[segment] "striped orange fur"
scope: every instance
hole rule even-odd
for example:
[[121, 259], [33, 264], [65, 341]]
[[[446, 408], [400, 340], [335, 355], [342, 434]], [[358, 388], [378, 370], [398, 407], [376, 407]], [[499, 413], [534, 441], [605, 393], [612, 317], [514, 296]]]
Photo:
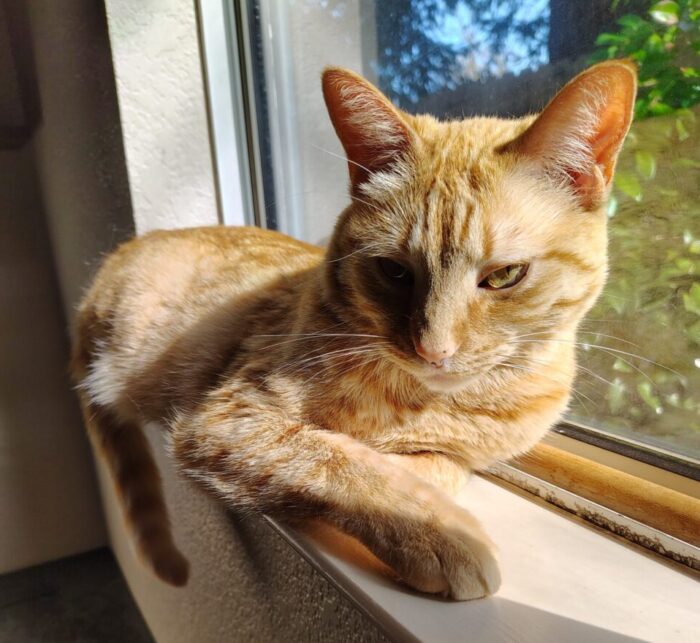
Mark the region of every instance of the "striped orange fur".
[[357, 539], [413, 588], [468, 600], [497, 590], [501, 578], [492, 544], [475, 519], [449, 498], [471, 471], [527, 451], [561, 415], [568, 402], [575, 369], [573, 346], [577, 325], [598, 296], [606, 276], [606, 199], [616, 159], [630, 123], [636, 85], [634, 69], [626, 62], [605, 62], [584, 72], [566, 86], [539, 116], [515, 120], [481, 118], [449, 122], [403, 113], [366, 81], [345, 69], [328, 69], [322, 84], [331, 119], [348, 156], [352, 204], [341, 214], [326, 252], [269, 230], [217, 227], [152, 233], [127, 243], [107, 258], [80, 306], [72, 367], [92, 437], [112, 470], [141, 553], [161, 579], [176, 585], [187, 581], [187, 565], [171, 538], [157, 472], [140, 429], [144, 422], [160, 422], [168, 432], [174, 458], [185, 473], [236, 508], [272, 513], [281, 519], [316, 517]]

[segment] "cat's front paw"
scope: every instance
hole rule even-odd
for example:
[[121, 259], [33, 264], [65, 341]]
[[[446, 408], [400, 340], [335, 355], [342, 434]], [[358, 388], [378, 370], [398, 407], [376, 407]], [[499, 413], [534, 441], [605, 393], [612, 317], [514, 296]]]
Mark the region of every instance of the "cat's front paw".
[[486, 538], [470, 531], [447, 525], [443, 528], [445, 542], [437, 553], [442, 565], [448, 587], [447, 592], [450, 597], [456, 600], [469, 600], [481, 598], [493, 594], [499, 589], [501, 582], [501, 575], [494, 545]]
[[423, 543], [422, 561], [404, 566], [401, 575], [404, 581], [414, 588], [427, 593], [442, 594], [459, 601], [478, 599], [495, 593], [500, 588], [501, 578], [495, 547], [474, 519], [466, 512], [456, 507], [441, 517], [422, 533], [415, 538], [414, 543]]

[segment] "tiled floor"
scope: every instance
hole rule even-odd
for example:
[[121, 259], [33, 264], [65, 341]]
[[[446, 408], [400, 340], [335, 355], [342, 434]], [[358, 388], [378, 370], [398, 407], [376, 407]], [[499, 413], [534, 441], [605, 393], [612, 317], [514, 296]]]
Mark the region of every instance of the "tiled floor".
[[0, 577], [0, 643], [153, 643], [152, 638], [129, 592], [110, 550], [104, 549], [6, 575]]

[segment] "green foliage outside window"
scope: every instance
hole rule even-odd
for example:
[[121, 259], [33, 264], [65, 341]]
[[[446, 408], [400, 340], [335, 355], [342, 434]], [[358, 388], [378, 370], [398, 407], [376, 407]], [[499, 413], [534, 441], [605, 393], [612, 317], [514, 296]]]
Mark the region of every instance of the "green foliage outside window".
[[597, 375], [583, 372], [578, 388], [585, 397], [573, 408], [575, 414], [630, 435], [645, 434], [650, 439], [700, 459], [700, 125], [700, 28], [700, 0], [650, 2], [644, 15], [627, 14], [618, 20], [619, 30], [599, 35], [591, 62], [612, 58], [630, 57], [639, 67], [640, 87], [635, 109], [635, 121], [619, 164], [609, 208], [611, 269], [607, 288], [583, 330], [582, 341], [602, 346], [584, 353], [583, 367]]
[[698, 56], [700, 52], [700, 0], [662, 0], [650, 4], [646, 18], [635, 14], [625, 15], [618, 20], [619, 32], [600, 34], [596, 40], [597, 50], [590, 62], [607, 59], [629, 57], [637, 63], [639, 70], [639, 92], [635, 107], [636, 119], [672, 114], [700, 103], [700, 72]]

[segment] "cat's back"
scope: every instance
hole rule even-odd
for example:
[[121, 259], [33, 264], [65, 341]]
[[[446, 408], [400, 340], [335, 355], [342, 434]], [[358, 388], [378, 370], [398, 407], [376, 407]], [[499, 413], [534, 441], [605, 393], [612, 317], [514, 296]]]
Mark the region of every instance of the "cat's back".
[[114, 311], [122, 305], [136, 307], [146, 317], [152, 306], [185, 304], [192, 310], [215, 303], [218, 298], [238, 294], [261, 287], [274, 280], [311, 268], [319, 263], [323, 254], [321, 249], [299, 241], [278, 232], [250, 227], [214, 226], [165, 231], [155, 231], [128, 241], [107, 258], [100, 269], [83, 303], [88, 306], [107, 307]]
[[[168, 276], [168, 286], [172, 285], [179, 277], [209, 279], [234, 276], [239, 272], [249, 279], [264, 281], [272, 274], [289, 273], [319, 262], [323, 253], [321, 249], [275, 231], [252, 227], [211, 226], [173, 230], [157, 230], [131, 240], [119, 247], [107, 260], [101, 269], [97, 281], [103, 276], [121, 272], [136, 276], [157, 287], [158, 283], [150, 278]], [[250, 274], [250, 268], [255, 268], [257, 275]]]
[[79, 308], [73, 370], [79, 380], [97, 352], [107, 350], [130, 361], [131, 369], [152, 359], [184, 336], [212, 335], [215, 331], [228, 336], [240, 331], [259, 300], [271, 297], [278, 305], [286, 299], [291, 302], [306, 281], [305, 276], [319, 265], [323, 257], [323, 250], [277, 232], [249, 227], [214, 226], [167, 231], [155, 231], [127, 242], [106, 258]]

